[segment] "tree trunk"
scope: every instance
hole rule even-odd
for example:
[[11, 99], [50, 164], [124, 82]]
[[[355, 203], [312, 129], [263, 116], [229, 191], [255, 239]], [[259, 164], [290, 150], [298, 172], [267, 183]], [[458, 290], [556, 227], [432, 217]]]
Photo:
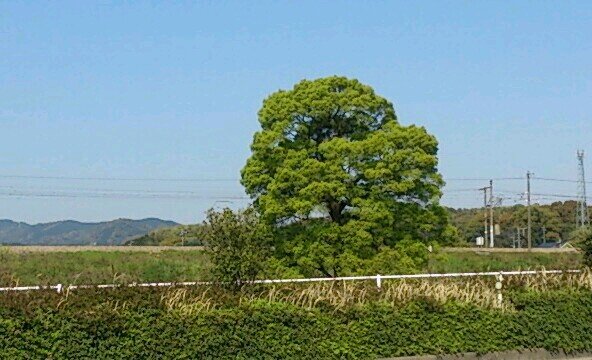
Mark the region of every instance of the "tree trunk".
[[343, 220], [343, 215], [342, 213], [346, 205], [344, 202], [340, 201], [329, 201], [327, 205], [331, 219], [334, 222], [341, 225]]

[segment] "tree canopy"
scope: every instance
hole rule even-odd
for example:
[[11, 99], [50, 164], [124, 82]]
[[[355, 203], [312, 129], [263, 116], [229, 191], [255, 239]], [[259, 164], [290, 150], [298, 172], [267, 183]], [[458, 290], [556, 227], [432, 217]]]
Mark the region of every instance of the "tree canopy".
[[252, 154], [242, 171], [242, 182], [264, 220], [276, 225], [292, 234], [281, 248], [301, 263], [305, 263], [327, 275], [335, 275], [348, 266], [373, 257], [385, 246], [392, 246], [401, 239], [436, 240], [450, 230], [444, 210], [438, 205], [443, 181], [437, 170], [437, 140], [422, 127], [401, 125], [398, 121], [392, 104], [369, 87], [356, 80], [336, 76], [311, 81], [305, 80], [295, 85], [292, 90], [275, 92], [265, 100], [259, 114], [261, 129], [255, 134], [251, 148]]

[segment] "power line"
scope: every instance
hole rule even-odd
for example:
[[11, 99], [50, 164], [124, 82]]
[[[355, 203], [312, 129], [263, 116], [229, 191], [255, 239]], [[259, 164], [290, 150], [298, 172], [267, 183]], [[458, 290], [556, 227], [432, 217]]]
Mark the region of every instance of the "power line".
[[[578, 183], [582, 182], [581, 181], [577, 180], [566, 179], [556, 178], [538, 177], [535, 177], [532, 179], [539, 180], [548, 181], [559, 182]], [[584, 181], [585, 183], [592, 184], [592, 181]]]
[[206, 196], [199, 195], [179, 194], [157, 194], [126, 193], [76, 192], [44, 192], [22, 191], [14, 190], [12, 191], [0, 191], [0, 196], [23, 198], [94, 198], [135, 199], [192, 199], [215, 200], [248, 200], [251, 198], [244, 196], [214, 196], [210, 195]]
[[579, 197], [578, 195], [560, 194], [539, 193], [533, 193], [532, 195], [547, 197], [566, 198], [574, 199], [578, 199]]
[[0, 178], [23, 179], [53, 180], [68, 180], [91, 181], [135, 181], [158, 182], [238, 182], [239, 178], [154, 178], [140, 177], [136, 178], [130, 177], [131, 178], [119, 177], [95, 177], [51, 176], [21, 175], [0, 174]]
[[443, 191], [444, 193], [455, 192], [474, 192], [481, 191], [480, 189], [476, 188], [457, 189], [445, 189], [444, 187]]
[[515, 180], [524, 180], [524, 177], [500, 177], [498, 178], [444, 178], [444, 181], [487, 181], [492, 180], [496, 181]]
[[[1, 174], [0, 174], [0, 178], [13, 179], [28, 179], [51, 180], [67, 180], [90, 181], [119, 181], [172, 182], [239, 182], [240, 178], [175, 178], [171, 177], [163, 178], [137, 177], [95, 177], [73, 176], [58, 176], [36, 175]], [[456, 177], [458, 178], [444, 178], [444, 181], [487, 181], [492, 180], [497, 181], [524, 180], [524, 177], [508, 177], [486, 178]], [[543, 177], [533, 176], [532, 179], [547, 181], [578, 183], [578, 180], [558, 178]], [[589, 184], [592, 184], [592, 181], [585, 181]]]
[[35, 190], [41, 191], [56, 192], [70, 191], [81, 192], [120, 193], [134, 193], [157, 194], [199, 195], [200, 193], [195, 191], [175, 190], [156, 190], [134, 189], [120, 189], [98, 188], [90, 188], [68, 187], [50, 187], [28, 186], [24, 188], [20, 185], [16, 186], [0, 186], [0, 189], [8, 189], [5, 191], [19, 191], [23, 192]]
[[[12, 198], [41, 198], [45, 197], [58, 198], [111, 198], [178, 199], [236, 200], [250, 200], [248, 196], [234, 195], [222, 195], [218, 196], [206, 195], [202, 192], [187, 190], [164, 190], [101, 188], [94, 188], [62, 186], [61, 190], [55, 188], [59, 186], [42, 187], [16, 185], [12, 186], [0, 186], [0, 196]], [[139, 177], [135, 178], [119, 177], [45, 176], [0, 174], [0, 178], [26, 179], [77, 180], [114, 181], [195, 182], [238, 182], [240, 179], [224, 178], [157, 178]], [[476, 194], [483, 190], [479, 188], [458, 188], [448, 189], [444, 187], [442, 191], [444, 196], [448, 198], [455, 198], [471, 196], [471, 192]], [[505, 199], [516, 202], [525, 200], [526, 195], [523, 191], [500, 189], [495, 192]], [[555, 193], [533, 193], [537, 200], [551, 200], [559, 198], [578, 200], [578, 195]], [[524, 177], [500, 177], [491, 179], [481, 178], [449, 178], [444, 180], [454, 181], [524, 180]], [[576, 180], [536, 177], [532, 179], [548, 181], [573, 182], [577, 184]]]
[[[96, 177], [74, 176], [59, 176], [37, 175], [9, 174], [0, 174], [0, 178], [25, 179], [54, 180], [69, 180], [92, 181], [139, 181], [174, 182], [237, 182], [241, 180], [238, 178], [185, 178], [165, 177], [161, 178], [139, 177]], [[497, 181], [512, 180], [523, 180], [523, 177], [499, 177], [497, 178], [445, 178], [444, 181], [486, 181], [493, 180]]]

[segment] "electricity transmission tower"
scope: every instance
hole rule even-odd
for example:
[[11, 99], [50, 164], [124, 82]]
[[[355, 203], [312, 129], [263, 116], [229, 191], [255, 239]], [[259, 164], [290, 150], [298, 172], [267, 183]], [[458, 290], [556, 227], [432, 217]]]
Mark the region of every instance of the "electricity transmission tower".
[[587, 205], [586, 198], [586, 186], [584, 166], [584, 150], [577, 150], [578, 164], [578, 200], [576, 214], [576, 225], [579, 227], [583, 227], [588, 225], [589, 221]]

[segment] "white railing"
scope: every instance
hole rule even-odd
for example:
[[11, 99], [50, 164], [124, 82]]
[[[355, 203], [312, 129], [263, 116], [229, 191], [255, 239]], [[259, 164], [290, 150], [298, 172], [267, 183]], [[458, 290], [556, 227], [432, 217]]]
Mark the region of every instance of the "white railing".
[[[383, 280], [394, 279], [414, 279], [437, 278], [473, 277], [488, 276], [495, 276], [500, 283], [504, 276], [526, 275], [553, 274], [580, 273], [582, 270], [529, 270], [527, 271], [508, 271], [486, 272], [456, 273], [422, 274], [400, 275], [386, 275], [360, 276], [325, 278], [282, 279], [277, 279], [255, 280], [250, 284], [268, 284], [291, 283], [326, 282], [372, 280], [376, 282], [376, 287], [381, 288]], [[0, 292], [19, 291], [50, 290], [54, 290], [60, 293], [65, 290], [70, 290], [90, 288], [107, 288], [130, 287], [162, 287], [211, 285], [213, 282], [205, 282], [168, 282], [146, 283], [132, 283], [123, 285], [119, 284], [81, 285], [69, 285], [65, 286], [61, 284], [46, 286], [0, 287]]]

